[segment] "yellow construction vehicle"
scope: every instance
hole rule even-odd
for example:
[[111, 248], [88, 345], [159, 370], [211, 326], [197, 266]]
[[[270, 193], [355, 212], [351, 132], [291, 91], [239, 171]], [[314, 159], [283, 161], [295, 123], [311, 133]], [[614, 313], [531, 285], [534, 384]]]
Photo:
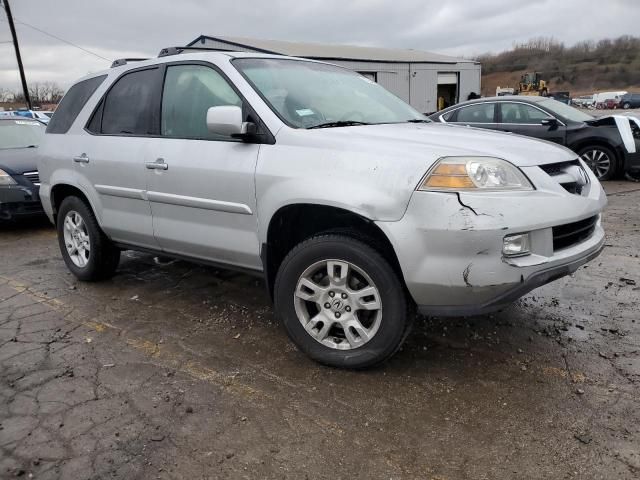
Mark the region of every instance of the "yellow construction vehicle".
[[540, 73], [536, 72], [528, 72], [521, 76], [518, 91], [518, 95], [541, 96], [548, 96], [548, 90], [547, 81], [542, 79]]

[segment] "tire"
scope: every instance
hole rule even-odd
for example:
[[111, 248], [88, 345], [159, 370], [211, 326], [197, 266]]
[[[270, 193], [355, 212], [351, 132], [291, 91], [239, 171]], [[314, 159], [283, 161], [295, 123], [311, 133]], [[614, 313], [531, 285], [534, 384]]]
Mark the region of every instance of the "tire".
[[57, 229], [59, 246], [64, 260], [68, 268], [79, 280], [92, 282], [112, 278], [117, 268], [120, 257], [120, 250], [115, 247], [100, 228], [91, 209], [84, 200], [76, 196], [69, 196], [63, 200], [58, 212], [56, 225]]
[[608, 180], [614, 177], [617, 172], [617, 159], [614, 153], [610, 148], [599, 145], [593, 145], [591, 146], [583, 147], [577, 152], [580, 157], [590, 168], [600, 180]]
[[626, 102], [623, 105], [623, 109], [630, 109], [631, 106], [630, 103]]
[[[329, 366], [354, 369], [368, 368], [386, 361], [398, 351], [409, 332], [413, 319], [407, 300], [403, 283], [385, 258], [368, 244], [345, 235], [324, 234], [309, 238], [293, 248], [283, 261], [277, 273], [274, 290], [275, 310], [291, 339], [300, 350], [319, 363]], [[357, 294], [366, 288], [369, 295]], [[330, 268], [333, 273], [334, 282], [329, 279]], [[347, 279], [344, 284], [345, 272]]]

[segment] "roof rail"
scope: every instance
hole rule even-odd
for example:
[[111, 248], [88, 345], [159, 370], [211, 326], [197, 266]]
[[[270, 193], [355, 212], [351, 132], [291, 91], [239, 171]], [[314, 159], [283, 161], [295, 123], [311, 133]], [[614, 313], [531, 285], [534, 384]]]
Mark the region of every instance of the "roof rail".
[[182, 53], [186, 50], [203, 51], [221, 51], [221, 49], [217, 48], [200, 47], [188, 46], [174, 46], [172, 47], [167, 47], [162, 49], [158, 54], [158, 58], [168, 56], [177, 55]]
[[112, 68], [113, 68], [125, 65], [130, 62], [142, 61], [149, 60], [148, 58], [123, 58], [121, 59], [117, 59], [112, 62], [111, 67]]

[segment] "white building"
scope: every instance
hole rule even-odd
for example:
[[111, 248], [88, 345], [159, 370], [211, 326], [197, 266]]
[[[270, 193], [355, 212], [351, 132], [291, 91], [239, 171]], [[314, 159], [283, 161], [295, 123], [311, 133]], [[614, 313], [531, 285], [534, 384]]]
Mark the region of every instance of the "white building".
[[216, 37], [202, 35], [188, 44], [188, 46], [209, 48], [224, 51], [238, 51], [277, 54], [315, 59], [337, 64], [356, 71], [375, 81], [423, 113], [431, 113], [438, 110], [438, 98], [442, 97], [446, 106], [466, 100], [471, 92], [480, 94], [481, 80], [481, 66], [477, 61], [463, 59], [422, 51], [325, 44], [265, 40], [237, 37], [220, 36]]

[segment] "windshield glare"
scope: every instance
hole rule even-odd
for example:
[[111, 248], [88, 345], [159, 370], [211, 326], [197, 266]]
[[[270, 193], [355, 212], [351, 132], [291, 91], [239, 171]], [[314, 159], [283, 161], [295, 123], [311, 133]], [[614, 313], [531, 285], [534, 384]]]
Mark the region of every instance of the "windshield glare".
[[374, 82], [350, 70], [330, 65], [300, 60], [247, 58], [234, 60], [234, 64], [285, 123], [297, 128], [309, 128], [332, 122], [353, 122], [371, 124], [400, 123], [412, 120], [427, 120], [424, 116]]
[[27, 119], [23, 120], [0, 120], [0, 149], [26, 148], [32, 146], [38, 146], [43, 138], [45, 128], [40, 122]]
[[594, 117], [575, 108], [552, 99], [548, 99], [540, 102], [541, 105], [556, 114], [568, 120], [578, 122], [584, 122], [595, 119]]

